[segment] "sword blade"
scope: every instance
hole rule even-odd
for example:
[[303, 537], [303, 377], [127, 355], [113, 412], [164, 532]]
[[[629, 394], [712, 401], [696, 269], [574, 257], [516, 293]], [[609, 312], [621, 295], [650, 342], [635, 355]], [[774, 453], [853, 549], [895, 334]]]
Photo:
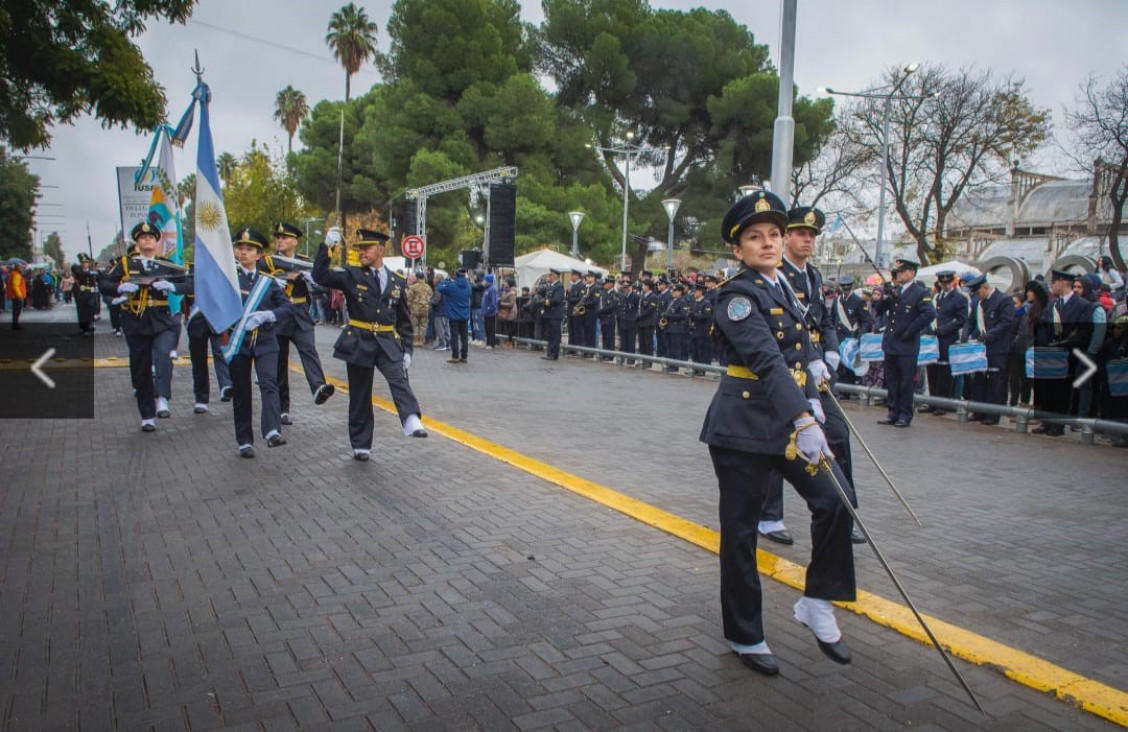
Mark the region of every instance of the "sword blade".
[[829, 474], [843, 504], [866, 539], [873, 552], [903, 599], [948, 667], [977, 709], [986, 716], [986, 712], [970, 687], [917, 608], [886, 559], [858, 514], [851, 504], [848, 495], [835, 473], [830, 459], [821, 455], [818, 466]]

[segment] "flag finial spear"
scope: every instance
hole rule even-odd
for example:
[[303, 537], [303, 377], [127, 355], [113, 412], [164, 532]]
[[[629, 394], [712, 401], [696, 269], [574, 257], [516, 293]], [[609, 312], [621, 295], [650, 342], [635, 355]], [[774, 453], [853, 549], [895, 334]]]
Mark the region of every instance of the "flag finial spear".
[[197, 81], [198, 83], [202, 81], [202, 74], [204, 73], [205, 69], [201, 67], [198, 53], [198, 49], [194, 51], [195, 55], [195, 66], [190, 69], [197, 77]]

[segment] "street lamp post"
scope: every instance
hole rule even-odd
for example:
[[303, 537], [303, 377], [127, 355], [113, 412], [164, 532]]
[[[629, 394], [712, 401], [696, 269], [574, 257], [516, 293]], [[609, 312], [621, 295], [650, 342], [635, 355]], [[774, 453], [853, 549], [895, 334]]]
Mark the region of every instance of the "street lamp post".
[[625, 270], [627, 266], [627, 241], [630, 177], [630, 164], [632, 155], [636, 155], [645, 152], [656, 152], [657, 148], [633, 143], [634, 131], [628, 130], [625, 135], [627, 141], [623, 143], [609, 147], [603, 147], [586, 143], [585, 147], [605, 152], [625, 155], [623, 190], [623, 214], [620, 269]]
[[314, 221], [318, 221], [322, 219], [316, 218], [304, 218], [305, 234], [306, 241], [305, 246], [305, 255], [308, 256], [309, 254], [309, 247], [310, 233], [309, 224]]
[[674, 219], [681, 204], [681, 200], [676, 198], [671, 198], [662, 200], [662, 204], [668, 216], [667, 258], [667, 273], [673, 270], [674, 224]]
[[880, 181], [878, 227], [874, 261], [878, 268], [882, 268], [882, 248], [884, 233], [885, 213], [889, 163], [889, 120], [892, 100], [925, 99], [937, 96], [939, 92], [929, 95], [898, 95], [898, 91], [911, 74], [918, 70], [920, 64], [912, 63], [904, 68], [900, 77], [888, 92], [879, 92], [875, 90], [854, 93], [838, 91], [830, 88], [823, 89], [827, 94], [883, 100], [882, 145], [882, 164]]
[[585, 216], [584, 212], [578, 211], [572, 211], [567, 213], [572, 225], [573, 231], [571, 254], [574, 259], [579, 259], [578, 236], [578, 229]]

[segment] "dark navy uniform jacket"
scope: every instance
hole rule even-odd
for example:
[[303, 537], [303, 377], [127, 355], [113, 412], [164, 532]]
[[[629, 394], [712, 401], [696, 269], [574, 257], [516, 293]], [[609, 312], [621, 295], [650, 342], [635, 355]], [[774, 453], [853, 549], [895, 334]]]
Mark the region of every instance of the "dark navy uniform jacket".
[[[987, 356], [1005, 355], [1011, 352], [1013, 322], [1015, 317], [1012, 298], [995, 288], [985, 302], [973, 296], [976, 304], [969, 319], [970, 340], [982, 341], [986, 346]], [[979, 328], [979, 311], [982, 311], [986, 332], [981, 332]]]
[[565, 291], [563, 285], [559, 280], [548, 284], [544, 303], [543, 318], [561, 320], [564, 316]]
[[690, 309], [690, 331], [696, 336], [700, 337], [709, 335], [709, 330], [713, 320], [714, 306], [710, 299], [706, 296], [699, 300], [695, 299], [692, 303]]
[[571, 317], [575, 308], [583, 298], [586, 291], [586, 286], [581, 279], [574, 282], [569, 285], [567, 293], [567, 314]]
[[[1046, 307], [1036, 332], [1036, 344], [1044, 346], [1059, 346], [1070, 351], [1076, 347], [1086, 352], [1093, 333], [1092, 310], [1094, 305], [1076, 294], [1072, 294], [1067, 302], [1059, 305], [1059, 298], [1053, 297]], [[1055, 327], [1054, 314], [1056, 309], [1061, 330]]]
[[600, 319], [615, 319], [618, 314], [620, 302], [620, 293], [613, 289], [609, 290], [601, 290], [601, 296], [600, 305], [598, 313]]
[[[840, 343], [845, 338], [856, 338], [863, 334], [872, 332], [873, 326], [873, 321], [869, 305], [857, 291], [853, 291], [847, 296], [839, 296], [832, 307]], [[845, 313], [847, 320], [842, 317]]]
[[659, 296], [652, 291], [642, 295], [639, 302], [638, 313], [636, 319], [639, 327], [657, 327], [659, 316]]
[[807, 379], [806, 365], [814, 358], [804, 318], [788, 297], [759, 272], [742, 268], [740, 272], [720, 286], [714, 314], [714, 326], [727, 360], [728, 368], [708, 409], [699, 440], [710, 445], [756, 454], [781, 455], [785, 452], [795, 420], [803, 411], [810, 411], [809, 399], [818, 399], [818, 394], [814, 379]]
[[[277, 334], [289, 337], [296, 330], [307, 331], [315, 328], [309, 309], [310, 292], [308, 284], [303, 276], [284, 283], [279, 282], [285, 294], [293, 306], [293, 316], [286, 327], [277, 329]], [[273, 277], [284, 279], [287, 272], [275, 267], [271, 255], [266, 255], [259, 260], [258, 265], [259, 272], [264, 272]], [[299, 254], [295, 254], [294, 259], [309, 261], [309, 258]]]
[[915, 280], [904, 287], [899, 294], [895, 288], [893, 294], [882, 298], [874, 310], [879, 314], [887, 314], [887, 321], [882, 341], [883, 352], [888, 355], [901, 356], [914, 356], [919, 354], [921, 332], [930, 325], [936, 314], [932, 301], [931, 291]]
[[[280, 284], [272, 278], [272, 283], [254, 312], [271, 311], [275, 316], [275, 323], [265, 323], [255, 330], [247, 332], [244, 337], [237, 356], [256, 356], [279, 351], [276, 334], [281, 330], [292, 326], [293, 310]], [[244, 303], [252, 290], [255, 283], [241, 267], [236, 267], [241, 297]], [[269, 275], [260, 271], [255, 277], [269, 277]]]
[[787, 276], [789, 282], [799, 302], [806, 310], [805, 320], [810, 331], [812, 340], [822, 354], [829, 350], [837, 352], [839, 348], [839, 341], [833, 315], [826, 306], [822, 297], [823, 285], [823, 275], [810, 261], [806, 265], [804, 273], [784, 257], [779, 267], [780, 272]]
[[[376, 365], [378, 351], [382, 351], [392, 361], [401, 361], [404, 353], [412, 353], [413, 331], [406, 295], [406, 279], [386, 267], [386, 287], [381, 291], [378, 277], [370, 267], [347, 266], [342, 269], [330, 269], [327, 246], [322, 242], [314, 261], [313, 278], [319, 285], [342, 290], [346, 299], [349, 321], [334, 346], [334, 357], [355, 365], [372, 367]], [[386, 329], [376, 331], [361, 324]]]
[[[128, 296], [128, 300], [120, 305], [122, 330], [127, 334], [150, 335], [177, 328], [177, 319], [170, 311], [167, 293], [152, 288], [147, 284], [138, 284], [140, 289]], [[110, 271], [101, 279], [99, 286], [103, 295], [118, 297], [118, 285], [124, 282], [154, 275], [143, 270], [143, 261], [139, 257], [115, 259]], [[194, 293], [191, 277], [185, 280], [175, 282], [176, 292], [185, 295]], [[174, 264], [167, 259], [154, 258], [153, 262]]]
[[947, 362], [948, 358], [948, 348], [958, 341], [966, 326], [969, 310], [968, 297], [958, 289], [954, 289], [950, 292], [941, 292], [934, 297], [934, 306], [937, 312], [936, 325], [933, 330], [938, 339], [940, 354], [940, 361]]
[[683, 334], [687, 331], [690, 307], [690, 301], [684, 296], [673, 298], [662, 315], [667, 321], [665, 328], [666, 333]]
[[640, 298], [639, 294], [633, 290], [629, 293], [620, 293], [619, 298], [618, 321], [629, 323], [633, 328], [637, 318]]
[[585, 308], [585, 315], [594, 314], [599, 314], [603, 291], [602, 286], [595, 283], [589, 285], [583, 285], [582, 294], [580, 302]]

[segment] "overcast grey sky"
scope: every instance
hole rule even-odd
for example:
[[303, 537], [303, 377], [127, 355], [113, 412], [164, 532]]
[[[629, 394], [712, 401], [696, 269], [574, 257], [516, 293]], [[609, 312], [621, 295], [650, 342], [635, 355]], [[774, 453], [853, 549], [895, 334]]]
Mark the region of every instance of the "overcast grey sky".
[[[1128, 4], [1121, 0], [926, 0], [798, 0], [796, 79], [801, 94], [815, 95], [818, 86], [859, 91], [878, 78], [884, 67], [915, 62], [986, 68], [1024, 78], [1033, 102], [1051, 109], [1059, 135], [1063, 106], [1072, 104], [1079, 83], [1091, 73], [1108, 79], [1128, 61]], [[193, 51], [198, 49], [213, 96], [211, 108], [216, 151], [243, 155], [255, 139], [276, 149], [285, 148], [286, 134], [272, 118], [275, 94], [289, 84], [304, 92], [312, 107], [319, 99], [344, 97], [344, 73], [323, 43], [328, 18], [345, 0], [201, 0], [186, 27], [154, 22], [138, 42], [168, 95], [170, 124], [175, 125], [194, 85]], [[108, 131], [89, 118], [55, 129], [51, 151], [30, 153], [55, 157], [54, 161], [30, 160], [29, 165], [48, 188], [40, 211], [40, 232], [60, 231], [68, 257], [85, 250], [88, 224], [96, 254], [119, 229], [114, 167], [140, 164], [152, 137], [119, 130]], [[727, 11], [771, 49], [772, 60], [778, 65], [780, 0], [721, 0], [706, 3], [677, 0], [651, 0], [652, 7], [686, 9], [702, 5]], [[358, 2], [378, 25], [377, 47], [387, 50], [386, 25], [392, 1]], [[176, 152], [176, 171], [181, 177], [195, 170], [196, 129], [184, 149]], [[380, 79], [370, 65], [353, 78], [354, 96]], [[539, 2], [521, 1], [523, 18], [536, 24], [543, 19]], [[1033, 161], [1050, 167], [1056, 157], [1048, 150]]]

